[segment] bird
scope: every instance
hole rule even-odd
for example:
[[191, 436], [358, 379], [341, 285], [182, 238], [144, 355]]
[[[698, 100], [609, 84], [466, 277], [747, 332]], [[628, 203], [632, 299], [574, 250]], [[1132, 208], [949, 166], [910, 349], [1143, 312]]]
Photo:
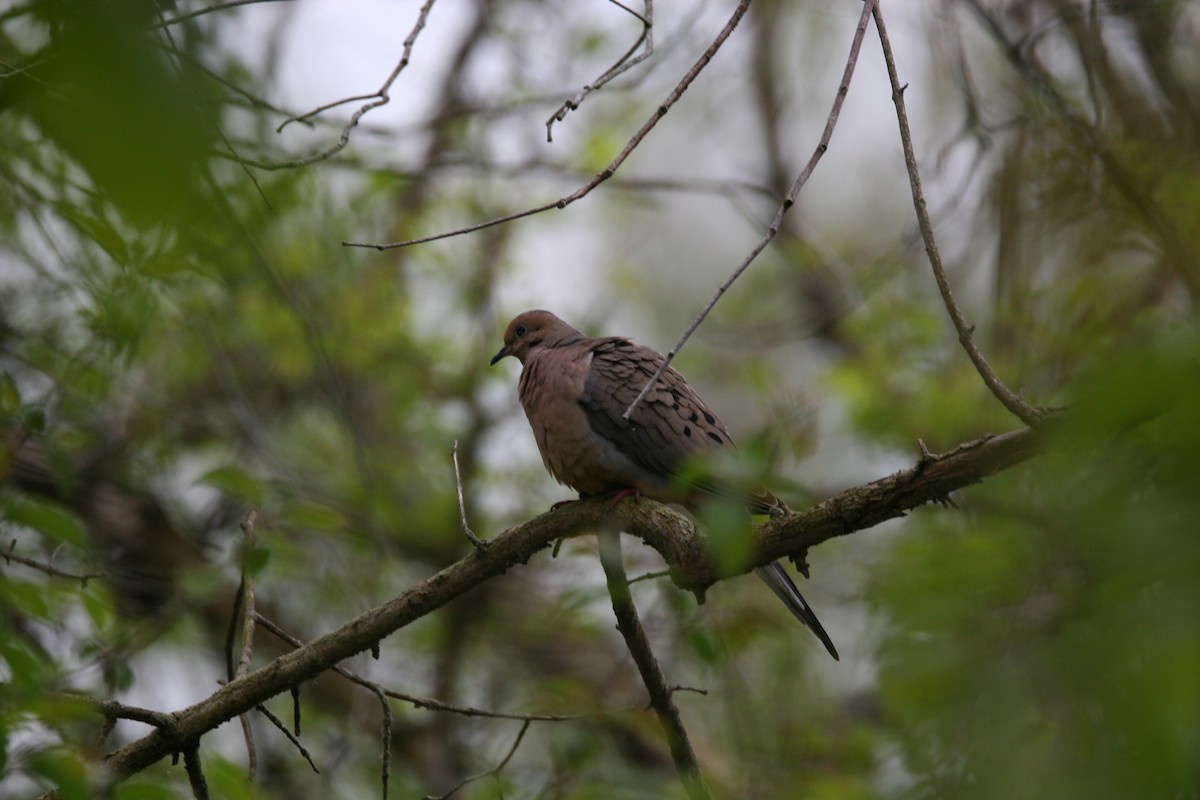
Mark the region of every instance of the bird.
[[[677, 370], [669, 366], [627, 419], [622, 416], [643, 387], [665, 362], [663, 354], [623, 337], [589, 337], [549, 311], [537, 309], [518, 314], [505, 328], [502, 347], [489, 362], [493, 365], [511, 355], [522, 364], [517, 392], [547, 470], [558, 482], [576, 490], [582, 499], [596, 496], [633, 494], [694, 509], [703, 496], [727, 494], [718, 484], [680, 474], [690, 459], [735, 449], [727, 428]], [[815, 634], [835, 660], [840, 659], [834, 644], [782, 565], [777, 561], [754, 570], [799, 621]], [[778, 516], [789, 512], [785, 503], [766, 491], [738, 496], [750, 513]]]

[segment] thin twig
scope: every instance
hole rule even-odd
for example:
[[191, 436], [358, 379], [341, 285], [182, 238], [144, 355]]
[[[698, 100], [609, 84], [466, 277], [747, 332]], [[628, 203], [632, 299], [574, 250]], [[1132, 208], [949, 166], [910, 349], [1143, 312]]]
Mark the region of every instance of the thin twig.
[[739, 23], [749, 6], [751, 0], [741, 0], [728, 21], [714, 40], [671, 92], [607, 167], [574, 192], [543, 205], [453, 230], [420, 238], [391, 243], [343, 242], [343, 246], [369, 248], [383, 250], [405, 247], [467, 234], [554, 209], [563, 209], [588, 194], [602, 183], [611, 178], [634, 150], [685, 92], [698, 75], [708, 64]]
[[256, 710], [263, 714], [289, 741], [300, 753], [307, 762], [314, 773], [321, 774], [319, 770], [310, 754], [299, 740], [299, 736], [288, 729], [281, 719], [264, 706], [260, 704], [256, 706]]
[[323, 151], [301, 159], [273, 164], [254, 164], [260, 168], [269, 170], [302, 167], [327, 159], [344, 149], [348, 145], [351, 133], [365, 114], [390, 102], [390, 89], [401, 73], [408, 65], [415, 42], [426, 24], [435, 0], [426, 0], [419, 10], [416, 22], [402, 44], [402, 56], [384, 82], [374, 94], [346, 98], [316, 108], [303, 114], [287, 118], [275, 129], [278, 134], [291, 122], [304, 122], [327, 111], [350, 102], [367, 101], [356, 110], [344, 126], [338, 141]]
[[140, 722], [157, 728], [170, 729], [175, 722], [171, 714], [124, 704], [113, 700], [98, 700], [82, 695], [78, 695], [67, 693], [67, 697], [93, 703], [104, 717], [111, 720], [122, 719]]
[[[250, 672], [256, 616], [254, 587], [252, 566], [250, 562], [254, 555], [255, 543], [255, 527], [257, 520], [257, 510], [251, 507], [241, 524], [243, 534], [241, 576], [241, 583], [239, 588], [241, 615], [241, 653], [232, 679], [242, 678]], [[248, 716], [242, 713], [239, 717], [248, 754], [248, 776], [251, 783], [255, 779], [257, 768], [257, 757], [252, 728]], [[267, 712], [260, 706], [261, 711]]]
[[654, 571], [637, 576], [628, 580], [628, 583], [631, 585], [636, 583], [670, 576], [670, 570], [660, 570], [658, 571]]
[[17, 541], [13, 538], [8, 549], [2, 556], [7, 563], [15, 562], [42, 572], [50, 576], [80, 581], [82, 588], [86, 588], [90, 579], [107, 577], [108, 573], [104, 571], [81, 573], [75, 573], [57, 568], [49, 563], [45, 563], [14, 553]]
[[[552, 142], [552, 128], [555, 122], [561, 122], [570, 111], [576, 110], [588, 95], [648, 58], [653, 54], [653, 0], [644, 0], [644, 14], [640, 15], [617, 0], [608, 1], [637, 18], [643, 24], [642, 32], [632, 46], [606, 71], [593, 82], [583, 86], [575, 96], [565, 101], [546, 122], [547, 142]], [[646, 47], [636, 57], [632, 56], [644, 43]]]
[[156, 24], [151, 26], [150, 30], [176, 25], [208, 14], [228, 10], [235, 7], [268, 2], [290, 2], [294, 0], [229, 0], [225, 2], [203, 8], [168, 19], [163, 18]]
[[725, 293], [775, 237], [781, 228], [784, 217], [794, 204], [801, 189], [806, 183], [821, 158], [827, 150], [855, 69], [871, 10], [876, 7], [877, 0], [865, 0], [863, 10], [855, 30], [843, 76], [819, 142], [809, 160], [794, 182], [764, 235], [728, 278], [721, 284], [706, 305], [691, 323], [668, 353], [660, 366], [623, 413], [623, 418], [628, 420], [636, 407], [657, 382], [683, 346]]
[[383, 800], [387, 800], [389, 787], [390, 773], [390, 753], [393, 722], [393, 715], [391, 707], [385, 692], [378, 686], [372, 686], [372, 690], [379, 700], [382, 712], [381, 729], [381, 787]]
[[1002, 382], [984, 357], [974, 341], [974, 327], [967, 323], [952, 293], [934, 236], [933, 229], [924, 198], [904, 100], [904, 88], [900, 85], [889, 39], [881, 12], [876, 4], [873, 14], [882, 47], [892, 91], [892, 98], [896, 108], [904, 157], [909, 178], [914, 207], [927, 254], [940, 294], [957, 332], [959, 341], [977, 371], [990, 391], [1009, 411], [1026, 424], [1035, 425], [1047, 417], [1048, 412], [1031, 406]]
[[647, 636], [640, 622], [630, 590], [622, 556], [619, 531], [610, 529], [601, 532], [598, 537], [601, 562], [605, 573], [618, 628], [624, 638], [650, 696], [650, 705], [656, 714], [664, 730], [677, 771], [690, 798], [697, 800], [711, 796], [673, 697], [673, 693], [653, 653]]
[[461, 525], [464, 534], [476, 549], [483, 549], [487, 546], [486, 542], [478, 538], [471, 529], [467, 521], [464, 498], [464, 491], [460, 471], [458, 456], [458, 439], [453, 442], [452, 455]]
[[507, 754], [496, 766], [484, 772], [464, 778], [446, 793], [439, 795], [426, 795], [422, 800], [446, 800], [468, 784], [485, 778], [498, 776], [514, 755], [530, 725], [530, 721], [526, 720], [522, 726]]
[[[522, 721], [561, 722], [578, 720], [595, 716], [595, 714], [526, 714], [503, 712], [480, 708], [454, 705], [436, 699], [418, 696], [390, 689], [368, 680], [341, 666], [333, 666], [333, 671], [348, 680], [372, 691], [379, 691], [386, 696], [409, 703], [419, 709], [452, 713], [464, 716]], [[303, 641], [287, 632], [271, 620], [259, 614], [257, 618], [258, 623], [269, 632], [295, 647], [300, 648], [306, 646]]]

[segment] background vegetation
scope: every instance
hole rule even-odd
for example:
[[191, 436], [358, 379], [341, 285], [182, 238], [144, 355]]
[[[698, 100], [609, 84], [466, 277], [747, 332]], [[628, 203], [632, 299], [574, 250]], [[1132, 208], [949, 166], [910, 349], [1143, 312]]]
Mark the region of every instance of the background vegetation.
[[[253, 572], [258, 612], [305, 641], [333, 629], [469, 552], [459, 519], [451, 452], [455, 441], [472, 529], [491, 536], [569, 496], [544, 473], [516, 401], [514, 365], [487, 367], [509, 316], [545, 306], [593, 333], [629, 334], [664, 351], [758, 239], [820, 136], [862, 4], [757, 1], [714, 60], [612, 180], [569, 208], [401, 250], [343, 247], [422, 237], [541, 204], [575, 190], [608, 164], [717, 34], [734, 5], [705, 2], [655, 7], [653, 53], [546, 131], [545, 119], [637, 42], [643, 24], [616, 3], [434, 2], [386, 103], [343, 129], [366, 98], [294, 120], [321, 104], [373, 91], [399, 62], [422, 9], [414, 2], [205, 4], [189, 2], [31, 0], [0, 5], [0, 522], [9, 559], [0, 570], [0, 795], [92, 797], [106, 781], [101, 756], [150, 730], [125, 719], [100, 738], [104, 718], [77, 694], [168, 712], [208, 697], [227, 676], [226, 638], [243, 563]], [[714, 795], [763, 798], [972, 797], [1200, 798], [1200, 345], [1194, 320], [1200, 281], [1200, 13], [1179, 0], [949, 0], [924, 4], [885, 3], [935, 227], [950, 276], [979, 344], [1001, 377], [1033, 404], [1068, 407], [1040, 457], [954, 496], [958, 509], [933, 508], [813, 550], [806, 592], [844, 655], [837, 664], [756, 585], [720, 582], [702, 607], [663, 578], [634, 584], [634, 596], [669, 681], [707, 690], [675, 695]], [[955, 340], [918, 236], [877, 35], [869, 28], [839, 129], [779, 235], [683, 350], [678, 362], [795, 509], [916, 462], [920, 438], [934, 451], [1020, 426], [985, 388]], [[390, 796], [438, 795], [514, 754], [497, 775], [467, 784], [456, 797], [681, 797], [684, 793], [611, 614], [592, 538], [580, 538], [476, 589], [345, 665], [396, 691], [480, 709], [583, 717], [530, 724], [390, 703]], [[214, 797], [378, 796], [381, 711], [374, 694], [327, 672], [302, 689], [303, 743], [320, 774], [262, 716], [255, 716], [256, 780], [236, 722], [203, 737], [200, 752]], [[188, 794], [183, 765], [163, 761], [110, 789], [121, 799]], [[254, 553], [243, 553], [239, 524], [251, 506], [259, 511]], [[650, 548], [627, 545], [631, 572], [662, 568]], [[291, 649], [260, 630], [253, 666]], [[267, 704], [291, 723], [289, 697]]]

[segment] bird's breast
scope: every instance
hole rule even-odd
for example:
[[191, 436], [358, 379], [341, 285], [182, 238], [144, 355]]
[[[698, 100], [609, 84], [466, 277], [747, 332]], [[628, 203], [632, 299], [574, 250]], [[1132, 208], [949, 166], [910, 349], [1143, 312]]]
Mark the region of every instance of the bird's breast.
[[579, 401], [592, 359], [591, 352], [582, 351], [576, 356], [568, 357], [564, 353], [548, 350], [527, 357], [519, 382], [519, 398], [531, 427], [545, 466], [555, 479], [584, 495], [599, 494], [623, 488], [636, 488], [646, 491], [646, 476], [608, 441], [593, 430]]

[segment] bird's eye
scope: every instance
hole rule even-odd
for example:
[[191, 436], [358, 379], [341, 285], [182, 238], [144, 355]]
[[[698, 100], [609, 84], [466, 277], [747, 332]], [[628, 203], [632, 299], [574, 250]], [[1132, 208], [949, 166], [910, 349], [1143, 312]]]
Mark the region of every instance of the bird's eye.
[[522, 325], [517, 325], [515, 329], [515, 334], [518, 336], [523, 336], [527, 331], [526, 326]]

